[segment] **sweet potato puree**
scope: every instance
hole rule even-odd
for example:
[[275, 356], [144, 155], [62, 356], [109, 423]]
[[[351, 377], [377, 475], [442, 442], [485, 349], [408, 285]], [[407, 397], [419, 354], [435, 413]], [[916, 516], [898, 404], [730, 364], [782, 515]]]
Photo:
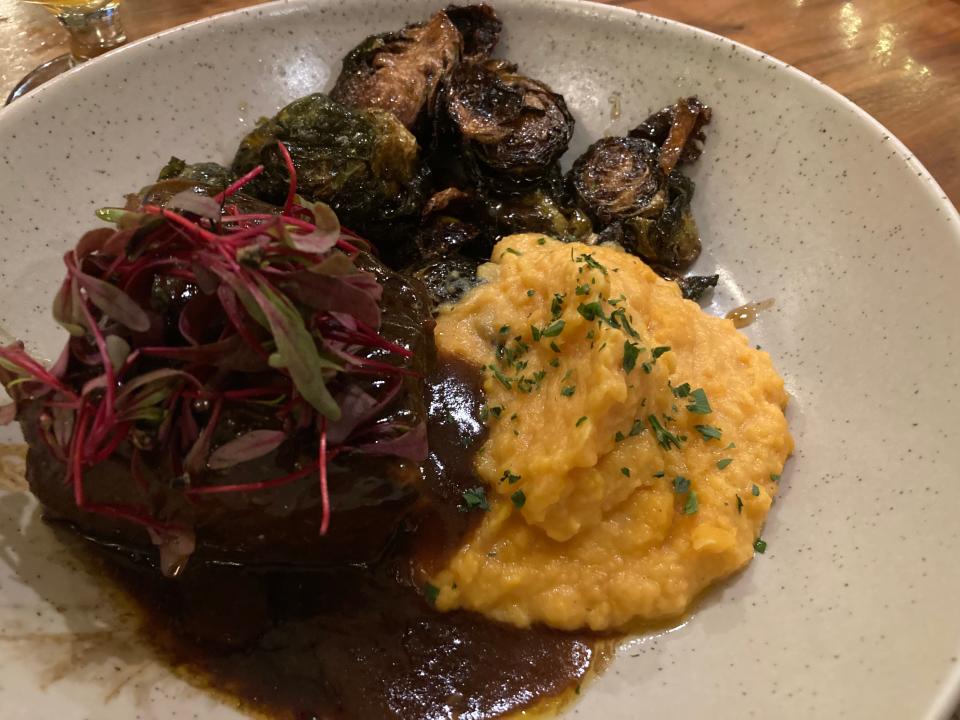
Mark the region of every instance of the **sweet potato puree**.
[[562, 243], [537, 234], [525, 234], [503, 238], [480, 273], [485, 282], [440, 314], [435, 333], [438, 350], [484, 369], [488, 439], [476, 457], [476, 472], [485, 486], [465, 495], [464, 511], [485, 513], [479, 526], [431, 582], [438, 590], [438, 609], [466, 608], [521, 627], [540, 622], [558, 628], [615, 629], [634, 619], [655, 620], [680, 615], [707, 585], [742, 568], [750, 560], [792, 442], [783, 412], [788, 397], [767, 353], [753, 349], [730, 321], [708, 316], [638, 259], [615, 248]]

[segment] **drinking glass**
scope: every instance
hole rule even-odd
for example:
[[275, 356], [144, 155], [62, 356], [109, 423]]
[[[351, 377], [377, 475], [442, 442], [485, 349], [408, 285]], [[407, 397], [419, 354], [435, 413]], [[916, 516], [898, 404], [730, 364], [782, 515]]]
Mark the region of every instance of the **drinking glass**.
[[31, 72], [16, 85], [6, 102], [9, 103], [46, 81], [81, 62], [97, 56], [124, 43], [126, 39], [119, 17], [120, 0], [22, 0], [31, 4], [41, 5], [54, 14], [68, 32], [70, 39], [70, 52], [44, 63]]

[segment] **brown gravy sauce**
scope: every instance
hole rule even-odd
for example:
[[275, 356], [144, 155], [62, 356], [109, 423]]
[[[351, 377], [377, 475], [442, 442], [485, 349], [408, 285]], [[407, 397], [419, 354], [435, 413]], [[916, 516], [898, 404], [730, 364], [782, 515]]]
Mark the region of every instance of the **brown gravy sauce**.
[[252, 712], [283, 720], [418, 718], [495, 718], [572, 694], [610, 646], [611, 641], [585, 633], [567, 633], [541, 628], [523, 631], [464, 612], [437, 613], [418, 590], [423, 578], [451, 552], [480, 516], [457, 510], [464, 488], [478, 484], [472, 474], [472, 457], [484, 441], [484, 424], [477, 420], [483, 399], [477, 374], [462, 364], [441, 361], [428, 383], [430, 457], [426, 465], [427, 492], [421, 508], [384, 558], [373, 567], [350, 566], [312, 571], [279, 568], [254, 572], [248, 567], [191, 563], [177, 581], [164, 580], [156, 570], [113, 553], [115, 576], [145, 612], [145, 637], [195, 684], [227, 694]]
[[772, 298], [764, 300], [745, 304], [729, 311], [724, 317], [733, 321], [735, 327], [739, 329], [750, 325], [756, 320], [759, 313], [774, 306], [774, 300]]

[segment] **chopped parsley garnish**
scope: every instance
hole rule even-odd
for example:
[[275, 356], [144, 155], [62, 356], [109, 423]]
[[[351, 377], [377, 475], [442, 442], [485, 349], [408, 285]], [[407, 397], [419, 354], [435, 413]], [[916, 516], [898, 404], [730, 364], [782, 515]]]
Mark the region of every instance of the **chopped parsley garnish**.
[[519, 256], [522, 256], [522, 252], [519, 251], [514, 248], [510, 247], [506, 248], [506, 252]]
[[508, 334], [511, 328], [507, 325], [502, 325], [499, 330], [499, 334]]
[[539, 341], [541, 336], [541, 330], [536, 326], [532, 325], [530, 326], [532, 339], [535, 343]]
[[739, 494], [736, 494], [737, 508], [738, 514], [742, 513], [742, 509], [744, 505], [741, 498], [740, 498]]
[[673, 393], [675, 397], [680, 398], [684, 398], [688, 396], [691, 392], [691, 388], [689, 383], [684, 383], [676, 387], [671, 387]]
[[691, 515], [697, 512], [698, 508], [698, 499], [695, 491], [691, 488], [690, 490], [683, 508], [683, 514], [687, 515]]
[[561, 351], [560, 349], [554, 341], [551, 341], [549, 346], [552, 351], [556, 353], [560, 353]]
[[658, 443], [665, 449], [669, 450], [671, 445], [680, 448], [681, 439], [676, 435], [670, 432], [663, 427], [655, 415], [650, 414], [647, 418], [655, 434]]
[[519, 414], [515, 413], [511, 415], [510, 420], [513, 421], [517, 420], [519, 416], [517, 415]]
[[549, 363], [551, 367], [555, 368], [559, 367], [560, 362], [559, 358], [554, 357]]
[[639, 349], [637, 345], [629, 341], [624, 341], [624, 351], [622, 365], [625, 372], [630, 373], [635, 368], [637, 359], [639, 355]]
[[546, 243], [546, 239], [542, 237], [540, 237], [539, 239], [538, 237], [537, 244], [539, 245], [543, 245]]
[[732, 458], [725, 458], [718, 461], [716, 465], [719, 470], [723, 470], [732, 462]]
[[767, 546], [767, 542], [760, 538], [757, 538], [753, 546], [756, 552], [761, 554], [765, 553]]
[[771, 481], [775, 482], [779, 482], [782, 475], [778, 474], [770, 474], [770, 477]]
[[668, 346], [659, 346], [653, 348], [651, 352], [654, 360], [658, 359], [660, 357], [667, 352], [672, 349]]
[[694, 389], [690, 394], [691, 401], [686, 407], [689, 412], [700, 414], [710, 414], [712, 411], [705, 392], [702, 388]]
[[578, 427], [588, 420], [588, 416], [582, 416], [576, 421], [575, 426]]
[[575, 386], [564, 386], [561, 391], [561, 395], [565, 397], [570, 397], [574, 395], [575, 391]]
[[489, 412], [495, 417], [499, 419], [501, 416], [503, 410], [502, 406], [494, 406], [489, 408]]
[[578, 285], [575, 290], [575, 295], [581, 296], [590, 295], [590, 287], [586, 283], [582, 285]]
[[535, 295], [535, 290], [531, 289], [528, 289], [526, 293], [528, 297], [531, 297]]
[[562, 332], [565, 326], [565, 321], [561, 319], [558, 319], [542, 330], [540, 334], [544, 337], [556, 337]]
[[641, 364], [642, 371], [643, 370], [646, 374], [650, 374], [652, 371], [652, 364], [646, 361]]
[[494, 376], [506, 389], [510, 390], [512, 387], [512, 382], [510, 378], [505, 375], [495, 366], [491, 364], [488, 367], [492, 372]]
[[553, 319], [559, 318], [562, 312], [564, 299], [565, 299], [565, 294], [561, 293], [555, 293], [551, 305], [551, 314]]
[[626, 477], [630, 478], [630, 469], [627, 467], [622, 467], [620, 470], [622, 474]]
[[506, 480], [510, 484], [518, 483], [522, 476], [513, 474], [509, 469], [505, 470], [503, 475], [500, 479], [501, 482]]
[[721, 438], [722, 432], [720, 428], [708, 425], [696, 425], [695, 428], [706, 440], [718, 440]]
[[464, 504], [458, 508], [464, 512], [477, 509], [487, 512], [491, 509], [487, 498], [485, 489], [479, 486], [464, 491], [463, 496]]
[[734, 442], [732, 442], [727, 445], [725, 449], [725, 450], [734, 449], [736, 446]]
[[571, 369], [566, 372], [562, 378], [561, 382], [565, 382], [572, 376], [574, 371]]
[[488, 366], [496, 379], [500, 381], [500, 384], [504, 386], [508, 390], [513, 386], [511, 381], [508, 377], [498, 370], [496, 365], [488, 365]]
[[680, 476], [676, 476], [673, 481], [673, 488], [675, 493], [680, 494], [687, 493], [690, 489], [690, 482], [687, 478]]
[[423, 586], [423, 593], [426, 600], [431, 606], [435, 606], [440, 592], [439, 588], [429, 583]]
[[751, 490], [751, 494], [754, 496], [759, 496], [760, 494], [760, 489], [757, 484], [753, 484]]
[[634, 420], [628, 435], [631, 437], [638, 435], [645, 430], [643, 420], [638, 418]]
[[546, 370], [541, 370], [534, 373], [532, 377], [533, 381], [537, 384], [541, 382], [546, 375]]
[[660, 478], [664, 477], [665, 473], [664, 471], [659, 471], [661, 472], [654, 473], [653, 476], [655, 478]]
[[615, 442], [621, 442], [625, 439], [625, 435], [622, 432], [618, 431], [615, 435]]
[[600, 319], [605, 319], [602, 307], [599, 301], [595, 301], [590, 303], [580, 303], [577, 309], [578, 313], [588, 321], [591, 322]]
[[583, 262], [592, 269], [601, 271], [603, 275], [607, 275], [607, 269], [602, 264], [595, 260], [591, 254], [585, 253], [575, 259], [579, 262]]
[[639, 335], [633, 327], [628, 319], [624, 308], [620, 308], [612, 312], [607, 322], [614, 328], [622, 328], [631, 337], [639, 337]]
[[516, 508], [519, 509], [523, 507], [526, 499], [523, 490], [516, 490], [511, 496], [511, 500]]

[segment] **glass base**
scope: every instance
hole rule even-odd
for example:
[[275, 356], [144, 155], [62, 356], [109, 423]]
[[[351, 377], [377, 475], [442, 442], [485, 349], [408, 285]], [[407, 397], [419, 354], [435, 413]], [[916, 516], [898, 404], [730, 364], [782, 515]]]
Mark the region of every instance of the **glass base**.
[[70, 53], [57, 57], [37, 67], [17, 83], [6, 100], [5, 104], [9, 104], [23, 95], [56, 76], [74, 67], [77, 63]]

